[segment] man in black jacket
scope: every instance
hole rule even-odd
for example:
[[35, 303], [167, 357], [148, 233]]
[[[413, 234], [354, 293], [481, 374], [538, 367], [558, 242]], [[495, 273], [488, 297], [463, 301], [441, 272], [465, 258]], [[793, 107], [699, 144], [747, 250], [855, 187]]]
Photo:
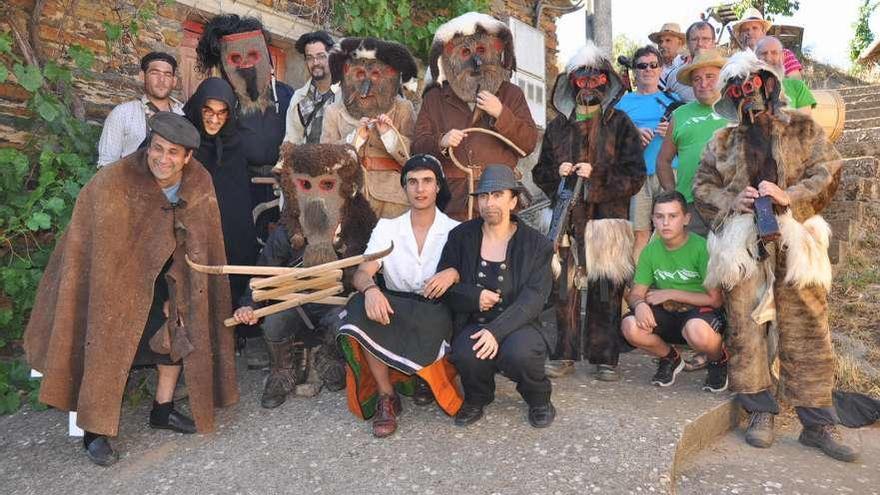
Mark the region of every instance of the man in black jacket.
[[555, 338], [554, 330], [545, 331], [539, 318], [552, 288], [551, 260], [553, 253], [552, 243], [538, 232], [517, 219], [512, 213], [517, 204], [517, 192], [520, 188], [511, 169], [502, 165], [489, 165], [484, 171], [474, 194], [477, 198], [480, 217], [462, 224], [450, 231], [437, 271], [454, 267], [459, 273], [459, 281], [448, 290], [445, 299], [454, 312], [456, 333], [453, 339], [451, 360], [460, 374], [466, 400], [455, 417], [455, 425], [465, 426], [482, 418], [484, 407], [493, 401], [495, 388], [494, 375], [498, 370], [517, 384], [517, 389], [529, 406], [529, 423], [537, 428], [550, 426], [555, 418], [555, 409], [551, 402], [551, 384], [544, 371], [544, 363]]

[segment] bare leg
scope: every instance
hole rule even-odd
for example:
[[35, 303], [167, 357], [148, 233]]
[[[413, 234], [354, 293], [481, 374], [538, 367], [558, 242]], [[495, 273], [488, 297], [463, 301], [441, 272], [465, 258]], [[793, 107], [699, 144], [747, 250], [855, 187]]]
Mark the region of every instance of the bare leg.
[[171, 402], [173, 398], [174, 392], [182, 367], [179, 365], [157, 365], [158, 382], [156, 392], [156, 402], [160, 404]]
[[694, 350], [705, 354], [710, 361], [716, 361], [722, 357], [722, 336], [716, 332], [706, 321], [697, 318], [687, 321], [683, 330], [683, 336], [688, 343]]
[[371, 373], [375, 380], [380, 394], [387, 395], [391, 395], [395, 392], [391, 383], [389, 368], [386, 364], [368, 352], [363, 352]]
[[629, 316], [622, 321], [622, 332], [627, 341], [632, 345], [647, 352], [656, 357], [664, 357], [668, 355], [671, 347], [658, 336], [654, 334], [649, 330], [645, 330], [637, 326], [635, 316]]

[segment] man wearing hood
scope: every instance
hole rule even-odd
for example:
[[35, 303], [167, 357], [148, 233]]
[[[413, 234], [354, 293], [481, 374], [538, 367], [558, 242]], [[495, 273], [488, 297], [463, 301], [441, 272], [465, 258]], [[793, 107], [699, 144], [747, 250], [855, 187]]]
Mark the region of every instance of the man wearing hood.
[[527, 154], [535, 149], [538, 133], [522, 90], [508, 81], [516, 67], [512, 33], [506, 24], [488, 15], [470, 12], [453, 19], [440, 26], [435, 33], [429, 57], [432, 82], [425, 90], [412, 145], [412, 153], [427, 153], [440, 158], [453, 196], [446, 213], [456, 220], [466, 220], [473, 214], [468, 211], [468, 193], [470, 189], [468, 174], [456, 166], [449, 155], [453, 153], [463, 166], [473, 170], [473, 180], [478, 180], [483, 167], [491, 163], [502, 164], [514, 169], [521, 156], [513, 149], [493, 136], [481, 133], [465, 133], [465, 129], [477, 127], [494, 131], [507, 138]]
[[[634, 270], [632, 257], [633, 233], [628, 221], [630, 198], [637, 193], [645, 182], [646, 171], [639, 131], [625, 113], [614, 108], [624, 91], [621, 81], [608, 60], [591, 41], [570, 60], [555, 84], [552, 102], [558, 113], [545, 132], [540, 158], [532, 172], [535, 184], [558, 203], [564, 190], [574, 195], [574, 206], [566, 224], [558, 227], [566, 240], [557, 243], [561, 248], [560, 257], [569, 268], [558, 280], [555, 292], [559, 330], [555, 358], [564, 360], [566, 369], [583, 354], [597, 367], [597, 378], [609, 381], [620, 378], [616, 371], [622, 340], [619, 331], [623, 291]], [[570, 294], [561, 284], [573, 280]], [[576, 189], [575, 181], [585, 183], [582, 189]], [[586, 322], [585, 335], [580, 334], [584, 318]], [[579, 288], [578, 296], [572, 291]]]
[[718, 131], [708, 144], [693, 182], [696, 207], [713, 228], [708, 241], [710, 257], [705, 287], [723, 287], [731, 331], [725, 337], [730, 356], [729, 372], [730, 384], [740, 405], [750, 414], [745, 440], [754, 447], [767, 448], [773, 443], [774, 416], [780, 412], [773, 391], [768, 349], [768, 324], [774, 323], [778, 331], [778, 354], [786, 398], [794, 406], [803, 428], [799, 441], [841, 461], [854, 462], [859, 453], [839, 437], [836, 425], [839, 420], [831, 399], [835, 367], [829, 327], [827, 294], [831, 284], [832, 272], [827, 252], [830, 228], [819, 214], [828, 206], [839, 184], [842, 160], [817, 123], [807, 115], [783, 110], [787, 102], [781, 83], [783, 77], [775, 68], [757, 59], [751, 50], [734, 54], [720, 71], [721, 98], [714, 105], [715, 111], [732, 122], [729, 126]]

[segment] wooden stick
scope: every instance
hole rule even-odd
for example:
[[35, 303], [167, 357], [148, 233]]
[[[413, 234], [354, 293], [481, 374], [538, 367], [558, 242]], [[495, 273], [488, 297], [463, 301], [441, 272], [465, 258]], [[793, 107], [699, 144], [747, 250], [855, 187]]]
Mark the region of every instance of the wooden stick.
[[[254, 315], [258, 318], [260, 318], [302, 305], [307, 303], [314, 302], [327, 298], [329, 296], [333, 296], [343, 291], [343, 285], [336, 285], [336, 286], [325, 289], [309, 294], [300, 294], [293, 298], [268, 306], [255, 310]], [[234, 317], [230, 317], [224, 321], [224, 325], [228, 327], [232, 327], [238, 324]]]
[[241, 275], [264, 276], [272, 276], [295, 273], [302, 268], [237, 265], [204, 265], [193, 262], [186, 254], [185, 258], [188, 265], [194, 270], [198, 272], [219, 275]]
[[334, 270], [329, 275], [311, 279], [298, 280], [293, 283], [268, 290], [257, 290], [253, 292], [252, 297], [254, 301], [262, 301], [272, 299], [278, 299], [278, 296], [299, 292], [310, 289], [324, 289], [332, 286], [337, 285], [342, 276], [342, 270]]
[[[329, 296], [322, 299], [313, 302], [317, 304], [338, 305], [345, 305], [349, 300], [349, 296]], [[285, 301], [302, 296], [304, 294], [294, 293], [290, 293], [285, 295], [279, 296], [276, 300]]]
[[346, 268], [352, 266], [365, 262], [376, 260], [386, 256], [392, 252], [394, 246], [392, 241], [391, 246], [385, 250], [374, 253], [359, 255], [311, 267], [298, 269], [296, 272], [288, 273], [250, 281], [250, 286], [253, 290], [280, 286], [304, 277], [321, 275], [329, 270]]

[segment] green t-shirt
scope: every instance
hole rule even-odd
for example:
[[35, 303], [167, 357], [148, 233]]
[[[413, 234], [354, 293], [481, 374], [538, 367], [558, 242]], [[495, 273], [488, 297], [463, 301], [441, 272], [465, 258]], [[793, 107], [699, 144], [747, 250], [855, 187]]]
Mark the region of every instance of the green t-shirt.
[[706, 275], [709, 256], [705, 238], [690, 232], [688, 239], [680, 248], [671, 251], [667, 249], [660, 237], [655, 235], [641, 253], [635, 273], [634, 280], [635, 284], [657, 289], [673, 289], [697, 293], [706, 293], [703, 285]]
[[676, 146], [679, 160], [677, 172], [676, 189], [684, 195], [688, 203], [693, 203], [692, 183], [696, 171], [699, 166], [702, 153], [706, 145], [711, 139], [715, 131], [726, 126], [729, 121], [714, 112], [713, 107], [694, 101], [680, 107], [673, 112], [674, 127], [672, 138]]
[[782, 84], [785, 94], [789, 100], [788, 108], [795, 109], [806, 107], [811, 107], [816, 106], [817, 102], [810, 90], [803, 81], [792, 78], [784, 78]]

